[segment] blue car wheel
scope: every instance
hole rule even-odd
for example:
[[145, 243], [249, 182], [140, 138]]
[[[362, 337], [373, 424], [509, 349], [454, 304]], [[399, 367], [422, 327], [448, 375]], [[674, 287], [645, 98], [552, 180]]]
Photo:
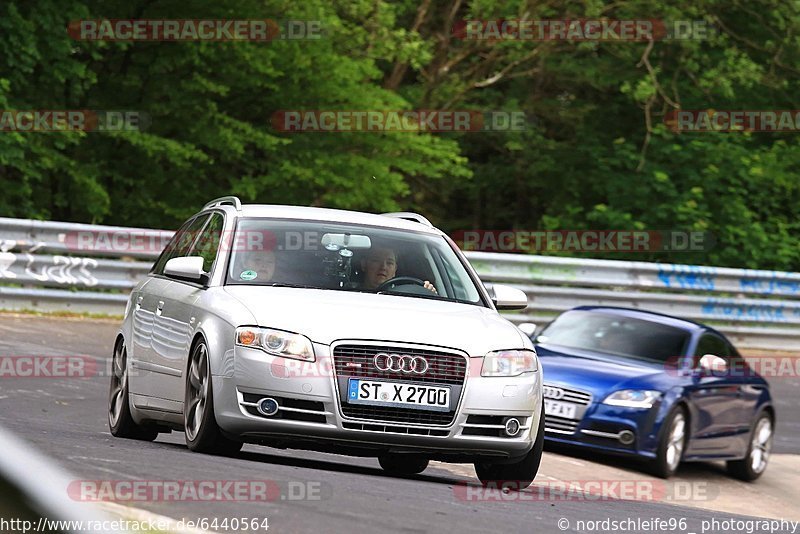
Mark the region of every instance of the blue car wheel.
[[652, 464], [652, 468], [653, 474], [662, 478], [669, 478], [676, 472], [683, 456], [683, 452], [685, 448], [688, 425], [688, 420], [683, 407], [676, 407], [670, 414], [665, 421], [662, 430], [656, 457]]
[[727, 462], [728, 472], [734, 477], [744, 481], [752, 481], [760, 477], [766, 468], [771, 451], [773, 438], [773, 422], [771, 417], [767, 412], [762, 412], [758, 418], [753, 428], [747, 454], [744, 459]]

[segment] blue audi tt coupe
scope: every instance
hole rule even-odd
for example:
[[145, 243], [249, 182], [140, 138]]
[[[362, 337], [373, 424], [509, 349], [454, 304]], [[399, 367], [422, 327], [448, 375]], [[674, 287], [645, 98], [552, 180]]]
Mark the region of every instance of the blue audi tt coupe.
[[647, 459], [654, 475], [666, 478], [672, 475], [682, 461], [726, 460], [730, 475], [749, 481], [757, 479], [766, 468], [773, 440], [775, 414], [768, 383], [750, 368], [731, 343], [721, 333], [705, 325], [661, 314], [624, 308], [584, 306], [564, 312], [533, 338], [543, 371], [545, 411], [545, 440]]

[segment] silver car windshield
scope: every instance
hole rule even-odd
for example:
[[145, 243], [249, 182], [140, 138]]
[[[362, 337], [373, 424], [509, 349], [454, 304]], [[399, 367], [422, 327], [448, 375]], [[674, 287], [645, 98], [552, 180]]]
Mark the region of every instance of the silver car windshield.
[[333, 290], [370, 292], [484, 305], [479, 292], [463, 264], [444, 237], [417, 232], [348, 224], [310, 221], [293, 221], [259, 218], [244, 218], [239, 220], [231, 244], [232, 250], [227, 269], [226, 284], [303, 287]]

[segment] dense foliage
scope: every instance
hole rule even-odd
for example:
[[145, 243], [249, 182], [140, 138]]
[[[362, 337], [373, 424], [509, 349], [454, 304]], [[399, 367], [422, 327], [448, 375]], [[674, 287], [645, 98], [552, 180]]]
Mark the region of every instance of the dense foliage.
[[[210, 198], [233, 192], [247, 201], [339, 207], [373, 211], [404, 209], [421, 211], [443, 229], [646, 229], [711, 231], [718, 243], [710, 252], [609, 254], [599, 256], [799, 271], [800, 141], [795, 133], [675, 133], [664, 125], [665, 114], [676, 109], [800, 109], [794, 100], [800, 77], [800, 14], [792, 3], [779, 0], [549, 0], [532, 2], [492, 0], [223, 0], [186, 3], [173, 0], [7, 0], [0, 5], [0, 109], [108, 109], [145, 111], [153, 121], [145, 131], [106, 133], [0, 133], [0, 215], [150, 227], [174, 227]], [[86, 18], [307, 19], [323, 21], [323, 39], [271, 42], [90, 42], [71, 39], [66, 30], [69, 21]], [[290, 109], [412, 110], [449, 109], [523, 111], [528, 119], [525, 131], [452, 133], [281, 133], [269, 124], [274, 111]], [[605, 17], [616, 19], [705, 20], [719, 30], [711, 38], [647, 42], [483, 41], [455, 39], [452, 28], [463, 19], [570, 19]]]

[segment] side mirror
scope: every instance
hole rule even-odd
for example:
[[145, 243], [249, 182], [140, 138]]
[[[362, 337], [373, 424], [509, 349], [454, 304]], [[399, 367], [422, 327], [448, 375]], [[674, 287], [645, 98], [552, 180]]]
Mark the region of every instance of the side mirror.
[[535, 323], [525, 322], [517, 325], [519, 329], [529, 337], [533, 336], [536, 330], [537, 326]]
[[723, 376], [727, 373], [728, 367], [726, 360], [718, 356], [711, 354], [705, 354], [699, 359], [698, 368], [701, 372], [703, 376]]
[[525, 309], [528, 305], [527, 295], [523, 291], [509, 286], [498, 284], [493, 284], [493, 293], [492, 300], [498, 310], [520, 310]]
[[199, 256], [190, 256], [188, 257], [179, 257], [170, 259], [166, 264], [164, 270], [165, 276], [173, 277], [195, 281], [202, 281], [206, 274], [203, 269], [204, 259]]

